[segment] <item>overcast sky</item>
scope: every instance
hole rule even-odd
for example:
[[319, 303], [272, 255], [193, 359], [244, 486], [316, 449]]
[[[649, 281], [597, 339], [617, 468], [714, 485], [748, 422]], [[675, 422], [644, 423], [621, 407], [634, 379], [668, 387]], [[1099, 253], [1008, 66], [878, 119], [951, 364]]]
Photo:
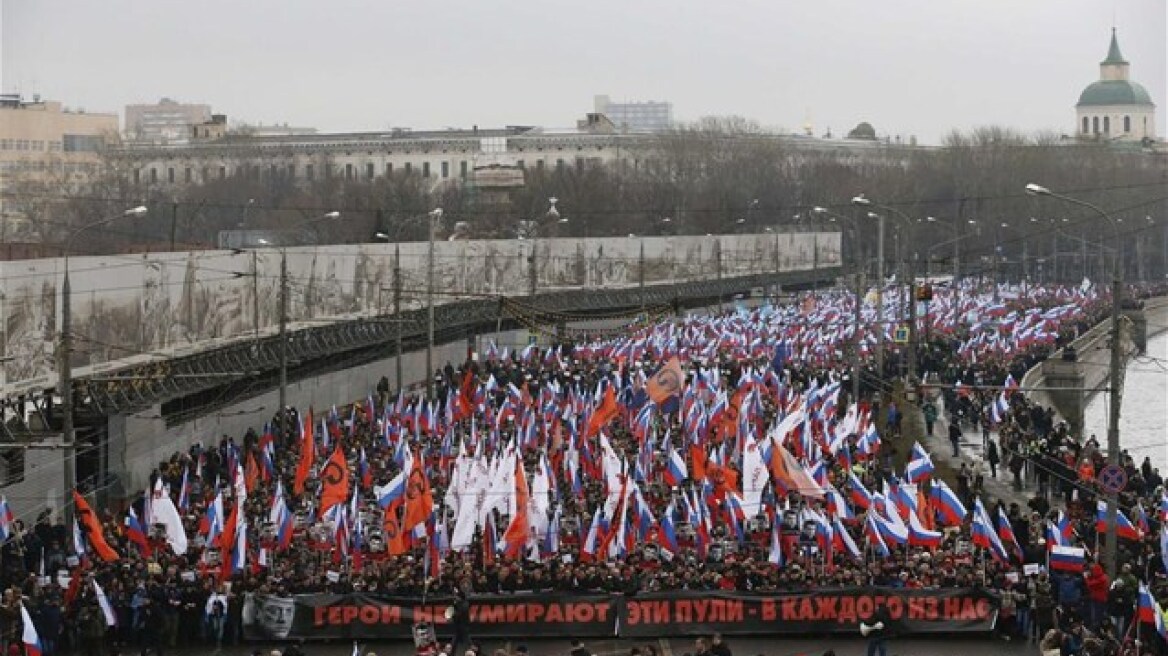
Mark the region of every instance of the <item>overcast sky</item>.
[[92, 111], [121, 111], [125, 104], [170, 99], [208, 103], [232, 120], [312, 126], [324, 131], [380, 130], [390, 126], [432, 128], [531, 124], [564, 128], [592, 109], [593, 94], [608, 94], [615, 100], [670, 99], [680, 121], [712, 114], [738, 114], [772, 127], [796, 130], [811, 121], [817, 135], [829, 129], [837, 136], [866, 119], [882, 134], [914, 135], [933, 144], [949, 129], [995, 124], [1026, 130], [1074, 130], [1074, 105], [1082, 88], [1096, 79], [1114, 21], [1134, 80], [1145, 84], [1157, 105], [1158, 135], [1165, 136], [1166, 0], [530, 0], [520, 1], [292, 0], [1, 0], [2, 90], [53, 99]]

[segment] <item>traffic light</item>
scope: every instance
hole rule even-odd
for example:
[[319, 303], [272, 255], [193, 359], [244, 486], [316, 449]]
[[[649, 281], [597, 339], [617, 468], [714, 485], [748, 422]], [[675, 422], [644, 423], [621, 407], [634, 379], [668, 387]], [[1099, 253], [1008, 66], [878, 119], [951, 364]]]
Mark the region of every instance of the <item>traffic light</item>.
[[927, 302], [931, 301], [933, 297], [933, 290], [931, 284], [926, 283], [917, 287], [916, 294], [916, 300]]

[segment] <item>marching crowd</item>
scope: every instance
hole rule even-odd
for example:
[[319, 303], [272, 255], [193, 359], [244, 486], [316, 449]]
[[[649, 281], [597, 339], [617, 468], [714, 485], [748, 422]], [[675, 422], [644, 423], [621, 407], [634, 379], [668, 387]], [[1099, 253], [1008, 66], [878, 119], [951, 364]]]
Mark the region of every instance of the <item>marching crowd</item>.
[[[391, 393], [385, 380], [376, 392], [344, 409], [291, 411], [259, 430], [176, 453], [152, 473], [149, 490], [126, 508], [99, 508], [70, 528], [43, 514], [30, 524], [3, 519], [1, 632], [4, 648], [19, 650], [25, 622], [34, 623], [42, 655], [73, 649], [95, 655], [126, 647], [161, 654], [180, 645], [240, 643], [257, 599], [327, 591], [415, 596], [540, 591], [627, 593], [678, 590], [801, 591], [828, 587], [989, 588], [1001, 595], [996, 631], [1004, 638], [1031, 638], [1073, 654], [1115, 653], [1128, 628], [1140, 624], [1148, 653], [1168, 653], [1153, 624], [1139, 622], [1137, 598], [1146, 583], [1152, 599], [1166, 597], [1161, 528], [1168, 506], [1158, 471], [1125, 458], [1132, 484], [1121, 501], [1133, 531], [1122, 531], [1121, 575], [1111, 582], [1096, 563], [1097, 491], [1088, 470], [1106, 457], [1095, 441], [1072, 435], [1010, 386], [1028, 367], [1102, 317], [1106, 300], [1056, 288], [998, 307], [966, 289], [964, 299], [939, 297], [920, 365], [940, 379], [953, 426], [997, 428], [1005, 471], [1028, 466], [1043, 484], [1028, 506], [985, 498], [972, 472], [960, 472], [955, 491], [934, 479], [930, 456], [910, 440], [893, 440], [906, 409], [867, 389], [850, 399], [846, 300], [824, 293], [815, 307], [763, 308], [631, 328], [622, 335], [591, 335], [551, 348], [487, 354], [438, 372], [429, 401]], [[286, 638], [294, 622], [288, 617], [266, 619], [263, 637]], [[988, 310], [972, 323], [946, 317]], [[860, 349], [870, 358], [870, 338], [863, 336]]]

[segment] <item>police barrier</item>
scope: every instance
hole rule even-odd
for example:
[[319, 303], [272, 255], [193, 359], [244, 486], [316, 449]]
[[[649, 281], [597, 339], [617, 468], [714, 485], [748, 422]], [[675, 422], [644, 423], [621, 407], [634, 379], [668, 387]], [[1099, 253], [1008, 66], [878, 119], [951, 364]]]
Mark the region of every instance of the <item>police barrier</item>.
[[[475, 596], [470, 599], [470, 634], [475, 638], [595, 637], [616, 636], [633, 638], [707, 634], [718, 632], [726, 635], [851, 634], [858, 632], [858, 622], [871, 616], [877, 607], [884, 606], [892, 620], [891, 631], [902, 634], [990, 632], [999, 606], [995, 594], [979, 589], [912, 590], [877, 588], [858, 588], [769, 594], [689, 591], [640, 594], [629, 598], [620, 595], [547, 593]], [[359, 594], [337, 595], [317, 594], [288, 597], [251, 596], [244, 603], [244, 632], [249, 639], [335, 638], [340, 639], [409, 639], [415, 623], [426, 622], [436, 626], [440, 636], [454, 633], [445, 614], [452, 600], [448, 598], [429, 599], [425, 605], [411, 598]]]

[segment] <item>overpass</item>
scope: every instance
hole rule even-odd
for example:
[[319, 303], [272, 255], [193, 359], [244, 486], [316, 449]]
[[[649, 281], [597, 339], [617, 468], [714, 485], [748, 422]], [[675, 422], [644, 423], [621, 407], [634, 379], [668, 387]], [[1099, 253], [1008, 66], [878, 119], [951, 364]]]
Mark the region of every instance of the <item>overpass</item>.
[[[432, 261], [425, 242], [72, 258], [70, 262], [78, 448], [77, 479], [111, 503], [142, 487], [151, 468], [177, 450], [263, 425], [276, 411], [281, 356], [280, 325], [281, 265], [287, 266], [288, 403], [324, 407], [366, 396], [383, 374], [398, 386], [411, 386], [428, 378], [421, 352], [428, 342], [428, 264], [434, 263], [435, 367], [465, 358], [467, 339], [491, 332], [502, 342], [546, 341], [574, 325], [598, 317], [664, 316], [687, 308], [716, 304], [753, 291], [798, 288], [830, 282], [840, 271], [840, 233], [783, 232], [729, 236], [460, 241], [435, 243]], [[56, 368], [63, 259], [0, 263], [5, 356], [2, 401], [5, 420], [0, 440], [0, 489], [19, 515], [59, 505], [63, 478]]]

